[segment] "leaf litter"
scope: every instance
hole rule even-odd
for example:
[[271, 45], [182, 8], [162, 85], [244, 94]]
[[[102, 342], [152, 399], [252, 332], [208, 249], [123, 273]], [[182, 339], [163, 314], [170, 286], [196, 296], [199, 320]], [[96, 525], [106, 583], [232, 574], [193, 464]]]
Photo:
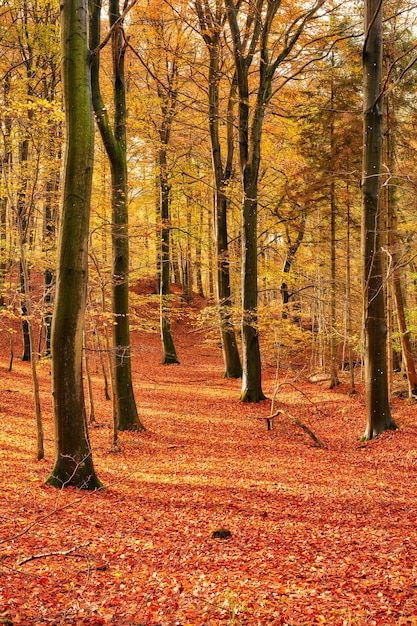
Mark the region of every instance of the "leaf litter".
[[240, 381], [223, 379], [221, 353], [217, 346], [201, 345], [184, 321], [174, 326], [180, 365], [161, 366], [158, 337], [134, 332], [133, 368], [136, 399], [146, 433], [120, 433], [120, 453], [111, 453], [111, 403], [105, 400], [99, 368], [93, 374], [96, 427], [90, 429], [95, 466], [106, 489], [92, 494], [71, 489], [57, 490], [43, 483], [53, 464], [54, 453], [49, 364], [40, 369], [46, 457], [41, 463], [35, 459], [35, 426], [29, 364], [16, 363], [10, 373], [6, 346], [0, 360], [1, 427], [0, 576], [0, 624], [103, 624], [160, 626], [247, 625], [417, 625], [417, 511], [415, 495], [417, 464], [416, 405], [394, 398], [393, 411], [400, 428], [366, 444], [358, 442], [364, 428], [364, 395], [349, 396], [347, 384], [330, 391], [325, 383], [297, 382], [280, 388], [273, 406], [301, 419], [327, 446], [323, 450], [284, 415], [274, 419], [274, 429], [267, 432], [266, 423], [250, 416], [269, 417], [276, 376], [274, 368], [265, 367], [263, 388], [269, 399], [253, 406], [239, 402]]

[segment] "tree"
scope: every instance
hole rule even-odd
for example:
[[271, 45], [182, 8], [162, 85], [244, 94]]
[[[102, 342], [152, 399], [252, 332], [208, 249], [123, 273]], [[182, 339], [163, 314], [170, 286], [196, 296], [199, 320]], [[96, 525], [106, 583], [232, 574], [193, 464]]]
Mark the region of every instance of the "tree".
[[[157, 83], [157, 91], [161, 115], [158, 130], [159, 137], [158, 160], [159, 209], [160, 217], [160, 243], [159, 270], [160, 308], [160, 327], [163, 353], [162, 364], [179, 364], [172, 332], [169, 301], [170, 297], [170, 257], [171, 213], [170, 206], [171, 202], [170, 195], [171, 187], [169, 181], [168, 150], [173, 122], [178, 102], [178, 62], [174, 55], [172, 62], [165, 63], [166, 71], [165, 79]], [[155, 25], [156, 29], [160, 36], [164, 36], [164, 19], [158, 19]]]
[[[401, 10], [405, 6], [401, 3], [395, 7], [387, 6], [388, 11], [394, 9], [394, 15], [390, 15], [384, 26], [384, 62], [386, 74], [385, 86], [386, 90], [384, 101], [384, 161], [389, 173], [389, 178], [384, 186], [384, 196], [387, 212], [387, 235], [388, 277], [392, 279], [392, 292], [401, 348], [403, 368], [407, 376], [409, 396], [410, 398], [417, 393], [417, 374], [414, 361], [410, 330], [407, 326], [405, 280], [404, 267], [407, 263], [406, 256], [409, 252], [409, 245], [404, 241], [399, 228], [399, 201], [404, 195], [404, 185], [401, 176], [396, 175], [398, 164], [402, 159], [403, 147], [399, 130], [398, 118], [408, 114], [404, 111], [412, 105], [412, 101], [407, 96], [415, 91], [415, 72], [410, 71], [415, 63], [415, 55], [409, 58], [415, 47], [410, 39], [412, 31], [410, 25], [410, 15], [403, 16]], [[386, 292], [387, 296], [387, 322], [394, 319], [389, 304], [393, 300], [388, 298], [391, 293], [391, 285], [388, 281]], [[393, 364], [394, 350], [389, 344], [387, 357], [389, 366]], [[391, 88], [401, 79], [401, 88], [395, 90]], [[386, 84], [390, 81], [390, 87]]]
[[[257, 402], [265, 398], [262, 390], [261, 377], [261, 365], [257, 321], [257, 301], [258, 297], [257, 274], [257, 221], [259, 172], [261, 160], [261, 142], [265, 110], [274, 92], [273, 79], [278, 67], [286, 61], [298, 42], [307, 24], [316, 14], [325, 0], [318, 0], [312, 7], [300, 12], [285, 31], [281, 41], [275, 40], [272, 45], [270, 39], [276, 15], [282, 3], [277, 0], [270, 1], [256, 0], [248, 4], [246, 14], [242, 15], [242, 7], [247, 6], [230, 0], [225, 0], [232, 42], [239, 101], [238, 134], [240, 164], [243, 194], [242, 207], [242, 325], [243, 367], [241, 401]], [[281, 87], [277, 86], [275, 92]]]
[[379, 435], [387, 429], [395, 429], [396, 425], [391, 415], [388, 393], [386, 342], [387, 329], [385, 315], [384, 284], [381, 242], [381, 188], [383, 132], [382, 53], [383, 46], [382, 29], [382, 0], [365, 0], [365, 19], [364, 24], [365, 38], [363, 50], [363, 120], [364, 124], [363, 137], [364, 143], [362, 177], [362, 246], [363, 272], [364, 310], [365, 387], [366, 391], [366, 427], [363, 439], [368, 440]]
[[227, 213], [229, 202], [227, 194], [227, 186], [232, 176], [233, 170], [234, 143], [233, 128], [233, 111], [236, 94], [236, 82], [233, 76], [228, 98], [227, 112], [225, 157], [223, 163], [223, 158], [220, 131], [220, 114], [219, 99], [221, 72], [221, 33], [224, 27], [225, 17], [224, 9], [221, 3], [216, 3], [216, 11], [212, 11], [207, 0], [203, 4], [200, 0], [196, 0], [196, 8], [199, 20], [201, 34], [206, 44], [209, 55], [208, 88], [208, 113], [215, 188], [214, 212], [217, 265], [217, 289], [220, 323], [220, 330], [223, 358], [225, 369], [225, 377], [238, 378], [242, 377], [242, 367], [238, 349], [232, 315], [232, 298], [230, 282]]
[[101, 0], [97, 0], [92, 6], [90, 25], [90, 44], [93, 54], [91, 68], [93, 105], [96, 119], [111, 166], [112, 192], [112, 237], [113, 259], [112, 304], [113, 316], [113, 344], [115, 365], [114, 396], [116, 403], [115, 411], [119, 430], [145, 430], [139, 418], [132, 385], [130, 333], [129, 316], [129, 244], [128, 221], [128, 190], [126, 140], [126, 121], [125, 56], [126, 48], [123, 31], [123, 16], [120, 12], [119, 0], [109, 0], [109, 16], [113, 69], [114, 122], [112, 127], [101, 95], [99, 78], [100, 62], [100, 42]]
[[172, 167], [170, 156], [174, 121], [178, 113], [182, 83], [185, 79], [182, 75], [183, 67], [184, 48], [187, 44], [185, 21], [180, 17], [183, 6], [178, 5], [175, 10], [164, 2], [149, 0], [145, 5], [143, 15], [139, 12], [138, 16], [142, 23], [142, 35], [135, 48], [135, 52], [145, 71], [145, 76], [141, 78], [142, 84], [146, 85], [147, 95], [151, 104], [147, 112], [146, 125], [154, 130], [156, 137], [152, 137], [153, 148], [155, 152], [157, 191], [157, 235], [158, 239], [157, 258], [158, 279], [160, 299], [160, 329], [163, 355], [162, 364], [179, 364], [172, 331], [170, 305], [171, 281], [171, 266], [173, 254], [172, 222], [171, 218], [172, 206], [172, 187], [171, 183]]
[[47, 480], [49, 484], [59, 487], [72, 485], [80, 488], [93, 490], [102, 487], [95, 471], [87, 429], [82, 370], [83, 335], [88, 273], [88, 250], [90, 207], [94, 145], [94, 131], [91, 102], [91, 89], [89, 59], [87, 39], [88, 0], [66, 0], [61, 6], [61, 24], [62, 72], [66, 126], [64, 176], [58, 256], [57, 286], [52, 328], [52, 377], [56, 451], [55, 465]]

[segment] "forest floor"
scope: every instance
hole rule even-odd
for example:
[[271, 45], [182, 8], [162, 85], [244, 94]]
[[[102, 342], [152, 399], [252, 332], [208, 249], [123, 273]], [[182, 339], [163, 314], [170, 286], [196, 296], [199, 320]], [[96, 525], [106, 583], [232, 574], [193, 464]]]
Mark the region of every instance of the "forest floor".
[[[400, 428], [368, 443], [360, 443], [365, 418], [363, 393], [349, 396], [347, 383], [329, 391], [327, 381], [316, 383], [280, 371], [274, 405], [302, 420], [326, 446], [320, 447], [284, 414], [275, 419], [274, 429], [269, 431], [263, 418], [270, 414], [276, 379], [275, 367], [264, 367], [263, 388], [269, 399], [255, 405], [239, 403], [240, 381], [224, 379], [221, 353], [218, 346], [211, 345], [184, 319], [173, 327], [181, 365], [162, 366], [158, 333], [133, 333], [134, 386], [140, 415], [147, 431], [120, 433], [120, 452], [112, 452], [111, 403], [105, 400], [99, 367], [93, 371], [95, 422], [90, 430], [95, 466], [105, 488], [97, 492], [81, 492], [71, 488], [59, 490], [44, 484], [54, 460], [49, 362], [39, 367], [45, 436], [46, 459], [36, 461], [35, 423], [30, 365], [15, 359], [11, 373], [4, 332], [0, 355], [1, 482], [0, 515], [0, 624], [193, 626], [238, 625], [417, 625], [417, 406], [395, 397], [392, 412]], [[227, 539], [212, 536], [220, 528], [231, 532]]]

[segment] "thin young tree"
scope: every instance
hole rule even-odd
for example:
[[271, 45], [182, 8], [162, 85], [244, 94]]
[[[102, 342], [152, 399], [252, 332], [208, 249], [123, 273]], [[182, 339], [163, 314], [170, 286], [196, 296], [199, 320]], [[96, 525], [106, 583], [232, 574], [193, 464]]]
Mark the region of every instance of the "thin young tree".
[[182, 6], [172, 7], [160, 0], [148, 0], [137, 14], [142, 24], [141, 37], [132, 47], [144, 70], [144, 76], [138, 75], [142, 90], [145, 85], [145, 92], [151, 103], [151, 108], [147, 109], [147, 125], [151, 135], [155, 156], [157, 193], [157, 266], [160, 301], [160, 328], [162, 347], [162, 364], [179, 364], [175, 345], [171, 320], [171, 266], [175, 270], [173, 229], [171, 220], [172, 202], [172, 187], [171, 183], [172, 171], [171, 151], [173, 140], [173, 126], [180, 107], [180, 96], [184, 82], [183, 69], [184, 47], [188, 41], [184, 26], [186, 21], [180, 18]]
[[163, 353], [162, 364], [179, 364], [172, 331], [170, 308], [170, 281], [171, 273], [170, 269], [171, 235], [171, 201], [170, 197], [171, 187], [169, 180], [168, 151], [172, 129], [172, 125], [177, 106], [177, 61], [167, 64], [166, 83], [159, 82], [157, 86], [157, 92], [160, 104], [161, 118], [158, 130], [160, 140], [158, 151], [158, 175], [159, 197], [160, 227], [159, 283], [160, 295], [160, 327]]
[[365, 0], [363, 63], [363, 120], [364, 124], [363, 137], [364, 143], [362, 177], [362, 249], [363, 271], [364, 311], [365, 387], [366, 391], [366, 427], [363, 439], [368, 440], [380, 435], [383, 431], [396, 428], [390, 409], [388, 387], [386, 344], [387, 331], [384, 292], [384, 283], [381, 238], [381, 194], [383, 126], [382, 55], [383, 48], [382, 19], [383, 0]]
[[52, 329], [52, 378], [56, 452], [55, 465], [46, 482], [60, 488], [72, 485], [79, 488], [93, 490], [101, 487], [101, 483], [96, 474], [87, 430], [85, 401], [82, 372], [83, 335], [88, 273], [88, 248], [94, 145], [94, 125], [92, 113], [89, 56], [87, 35], [88, 15], [88, 0], [65, 0], [61, 6], [61, 32], [62, 70], [66, 134], [62, 207], [58, 253], [57, 287]]

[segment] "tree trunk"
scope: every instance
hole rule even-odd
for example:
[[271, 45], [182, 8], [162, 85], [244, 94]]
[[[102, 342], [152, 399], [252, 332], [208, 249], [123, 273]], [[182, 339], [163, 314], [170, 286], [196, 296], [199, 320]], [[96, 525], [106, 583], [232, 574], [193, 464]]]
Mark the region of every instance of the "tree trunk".
[[187, 201], [187, 208], [186, 221], [187, 225], [186, 232], [186, 243], [182, 266], [182, 285], [183, 289], [182, 296], [187, 304], [191, 304], [193, 299], [193, 275], [192, 256], [191, 233], [192, 226], [191, 221], [191, 210], [189, 197], [187, 195], [186, 203]]
[[346, 326], [346, 339], [347, 345], [350, 380], [350, 395], [356, 394], [354, 368], [351, 340], [352, 330], [352, 316], [351, 293], [351, 207], [349, 182], [347, 181], [346, 185], [347, 207], [347, 222], [346, 245]]
[[362, 184], [363, 209], [362, 214], [362, 247], [363, 269], [365, 375], [366, 405], [366, 427], [363, 439], [368, 440], [381, 434], [384, 430], [397, 428], [391, 415], [388, 394], [386, 346], [386, 327], [380, 235], [381, 221], [381, 172], [383, 129], [382, 96], [382, 3], [378, 0], [365, 0], [365, 40], [363, 52], [364, 92], [364, 142]]
[[330, 297], [330, 364], [331, 374], [330, 387], [331, 389], [339, 385], [339, 382], [337, 370], [337, 345], [336, 322], [336, 213], [335, 190], [334, 180], [332, 179], [330, 187], [330, 193], [331, 197], [330, 201], [331, 207], [331, 274]]
[[61, 6], [62, 73], [66, 122], [66, 136], [62, 209], [58, 255], [57, 288], [52, 330], [52, 376], [56, 450], [55, 466], [46, 482], [60, 488], [71, 485], [90, 490], [100, 488], [101, 484], [95, 472], [87, 429], [82, 370], [83, 335], [88, 273], [88, 243], [94, 144], [94, 131], [91, 104], [91, 90], [87, 38], [88, 0], [65, 0]]
[[44, 458], [44, 439], [42, 417], [37, 364], [38, 358], [35, 348], [35, 343], [32, 313], [32, 305], [29, 288], [29, 272], [24, 241], [25, 235], [19, 215], [18, 218], [18, 227], [20, 254], [20, 260], [21, 278], [23, 282], [24, 305], [28, 316], [26, 321], [29, 341], [30, 357], [32, 377], [37, 437], [37, 459], [40, 460]]
[[163, 353], [162, 364], [175, 364], [179, 363], [177, 356], [171, 328], [170, 309], [170, 232], [171, 228], [170, 221], [170, 200], [169, 195], [170, 191], [167, 172], [167, 162], [166, 145], [162, 144], [159, 153], [159, 177], [160, 199], [161, 239], [160, 262], [160, 324]]
[[[261, 154], [260, 149], [265, 103], [266, 85], [264, 84], [267, 68], [260, 66], [259, 81], [251, 125], [250, 122], [249, 71], [253, 57], [253, 53], [259, 36], [259, 30], [255, 28], [249, 54], [245, 57], [243, 49], [236, 7], [231, 0], [226, 0], [227, 14], [234, 44], [234, 59], [239, 100], [238, 130], [240, 166], [241, 170], [243, 198], [242, 205], [242, 267], [241, 271], [242, 287], [242, 346], [243, 364], [242, 385], [240, 399], [245, 402], [258, 402], [265, 399], [262, 389], [261, 364], [257, 322], [258, 293], [257, 276], [257, 219], [258, 197], [258, 178]], [[268, 29], [263, 34], [262, 38], [265, 45], [268, 37]], [[255, 23], [260, 19], [260, 15], [255, 15]], [[266, 20], [267, 26], [270, 27], [271, 22]]]
[[413, 395], [417, 395], [417, 377], [410, 338], [410, 332], [407, 328], [406, 316], [405, 316], [403, 292], [401, 281], [400, 271], [398, 267], [394, 267], [393, 282], [393, 286], [397, 317], [397, 321], [399, 329], [402, 352], [408, 383], [409, 395], [410, 399]]
[[[5, 299], [4, 295], [5, 289], [7, 262], [7, 211], [8, 201], [6, 185], [11, 161], [11, 144], [10, 140], [11, 128], [11, 120], [9, 116], [4, 116], [3, 143], [3, 153], [0, 158], [0, 174], [1, 178], [0, 206], [0, 307], [5, 306]], [[8, 103], [8, 96], [10, 88], [10, 74], [7, 74], [3, 81], [3, 101], [6, 106]]]
[[[29, 212], [27, 205], [28, 172], [27, 174], [29, 155], [29, 143], [28, 139], [24, 139], [21, 143], [19, 148], [20, 176], [16, 210], [17, 212], [16, 218], [19, 223], [19, 228], [22, 232], [22, 245], [26, 245], [28, 228]], [[24, 263], [20, 261], [19, 266], [20, 282], [22, 298], [21, 306], [22, 324], [22, 338], [23, 344], [22, 361], [30, 362], [31, 354], [30, 337], [27, 304], [27, 298], [31, 297], [25, 290], [30, 288], [30, 279], [26, 285], [24, 275]]]
[[330, 371], [331, 375], [330, 384], [330, 390], [339, 384], [337, 369], [337, 344], [336, 321], [336, 222], [336, 202], [335, 179], [334, 165], [336, 158], [336, 145], [334, 127], [334, 86], [333, 73], [334, 57], [332, 52], [331, 60], [332, 64], [331, 72], [330, 117], [330, 190], [331, 252], [331, 274], [330, 297]]
[[[59, 189], [60, 169], [58, 168], [50, 174], [50, 178], [47, 182], [46, 189], [45, 215], [44, 244], [47, 252], [57, 244], [55, 240], [57, 221], [57, 217], [56, 196]], [[52, 294], [55, 281], [55, 272], [51, 267], [47, 267], [44, 273], [44, 308], [43, 317], [45, 332], [45, 355], [50, 357], [51, 349], [51, 335], [52, 317], [53, 299]], [[58, 165], [58, 160], [54, 159], [55, 156], [52, 152], [51, 156]]]
[[219, 310], [221, 341], [224, 366], [224, 378], [242, 378], [242, 366], [238, 349], [235, 330], [233, 322], [232, 305], [232, 297], [230, 283], [230, 276], [227, 227], [227, 199], [221, 187], [216, 191], [215, 208], [216, 234], [217, 266], [217, 291]]
[[201, 201], [200, 206], [199, 219], [198, 232], [195, 245], [195, 254], [196, 258], [195, 262], [196, 272], [196, 276], [197, 292], [200, 297], [204, 298], [203, 280], [202, 273], [202, 246], [204, 214], [203, 204]]
[[100, 58], [98, 49], [100, 42], [101, 1], [96, 2], [92, 11], [90, 23], [90, 37], [91, 47], [94, 51], [91, 69], [93, 102], [96, 119], [109, 160], [111, 169], [112, 187], [112, 245], [113, 255], [112, 288], [113, 337], [115, 384], [113, 397], [117, 403], [118, 426], [119, 430], [145, 430], [139, 418], [133, 390], [131, 364], [131, 354], [129, 312], [129, 243], [128, 220], [128, 191], [126, 145], [126, 112], [124, 68], [125, 46], [120, 22], [119, 0], [111, 0], [109, 4], [109, 19], [112, 30], [112, 38], [114, 117], [114, 129], [112, 130], [106, 108], [101, 97], [99, 79]]
[[243, 191], [244, 195], [242, 214], [242, 338], [243, 362], [242, 389], [240, 399], [245, 402], [258, 402], [265, 399], [262, 389], [261, 378], [261, 363], [257, 324], [258, 289], [257, 283], [257, 171], [248, 165], [244, 168], [243, 175], [244, 187]]
[[230, 282], [227, 215], [228, 203], [226, 188], [232, 176], [233, 168], [234, 142], [234, 124], [233, 113], [237, 83], [233, 80], [229, 95], [227, 114], [227, 138], [225, 163], [223, 163], [219, 124], [220, 120], [219, 106], [220, 62], [221, 45], [219, 24], [223, 21], [223, 8], [217, 10], [216, 14], [212, 13], [207, 3], [202, 4], [201, 0], [196, 0], [196, 8], [200, 24], [200, 32], [207, 46], [209, 54], [209, 89], [208, 94], [209, 116], [209, 123], [213, 168], [215, 184], [214, 201], [214, 211], [217, 276], [217, 296], [219, 311], [219, 320], [221, 341], [224, 365], [224, 378], [240, 378], [242, 374], [242, 367], [237, 344], [232, 312], [232, 296]]
[[287, 249], [282, 271], [284, 276], [280, 287], [283, 308], [282, 309], [282, 319], [288, 319], [288, 306], [292, 293], [290, 293], [287, 281], [288, 279], [284, 275], [289, 275], [297, 252], [304, 238], [307, 219], [307, 209], [302, 209], [297, 204], [297, 207], [300, 211], [300, 223], [295, 241], [291, 241], [290, 231], [288, 222], [285, 223], [286, 236], [287, 242]]

